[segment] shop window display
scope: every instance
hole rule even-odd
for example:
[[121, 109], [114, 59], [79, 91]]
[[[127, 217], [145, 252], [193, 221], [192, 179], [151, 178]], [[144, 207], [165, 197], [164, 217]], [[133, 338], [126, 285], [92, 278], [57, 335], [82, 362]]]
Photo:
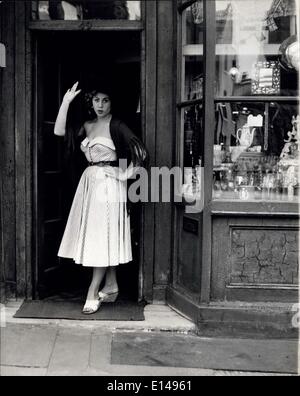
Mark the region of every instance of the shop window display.
[[[203, 1], [201, 0], [190, 5], [183, 10], [180, 29], [182, 37], [181, 46], [182, 59], [180, 67], [182, 80], [179, 102], [185, 103], [181, 110], [181, 125], [182, 127], [180, 160], [183, 173], [183, 180], [182, 193], [184, 197], [195, 197], [200, 195], [201, 191], [201, 169], [203, 165], [203, 141], [204, 137], [203, 112], [203, 107], [204, 69], [203, 46], [204, 38], [203, 31]], [[191, 102], [195, 104], [190, 105], [186, 102]]]
[[[231, 43], [224, 45], [216, 44], [216, 79], [215, 96], [219, 98], [230, 97], [230, 101], [223, 100], [216, 104], [216, 122], [214, 152], [214, 160], [213, 199], [218, 200], [267, 201], [299, 202], [299, 115], [297, 98], [299, 94], [299, 46], [297, 16], [299, 9], [299, 0], [264, 0], [258, 1], [220, 0], [215, 2], [217, 19], [222, 11], [228, 21], [223, 24], [225, 38], [232, 37]], [[244, 97], [244, 101], [234, 99], [238, 97]], [[258, 102], [253, 101], [254, 96], [258, 96]], [[247, 97], [252, 97], [251, 102], [247, 102]], [[280, 101], [284, 96], [287, 101]]]
[[183, 194], [189, 196], [199, 196], [201, 188], [201, 169], [203, 165], [203, 143], [204, 139], [203, 118], [203, 105], [201, 103], [196, 105], [183, 108], [184, 127], [183, 160], [184, 167], [183, 178], [184, 178], [183, 185]]
[[278, 201], [297, 202], [299, 198], [299, 124], [298, 105], [271, 103], [247, 103], [218, 103], [216, 107], [216, 123], [214, 153], [214, 163], [213, 198], [217, 200]]
[[52, 0], [47, 1], [32, 1], [32, 20], [78, 20], [101, 19], [112, 20], [116, 19], [123, 20], [141, 20], [141, 6], [140, 1], [110, 0], [72, 0], [68, 1]]
[[[299, 72], [299, 49], [298, 26], [300, 5], [298, 0], [215, 0], [216, 39], [213, 43], [208, 36], [206, 45], [213, 45], [215, 41], [215, 48], [207, 48], [215, 54], [216, 76], [214, 86], [210, 87], [215, 99], [215, 120], [213, 159], [213, 199], [228, 201], [261, 201], [298, 202], [299, 196]], [[199, 0], [192, 3], [183, 2], [181, 22], [181, 40], [182, 50], [180, 104], [182, 115], [181, 123], [183, 152], [184, 188], [194, 194], [198, 191], [197, 177], [199, 165], [206, 166], [208, 159], [203, 164], [203, 155], [204, 126], [202, 121], [205, 98], [202, 91], [205, 83], [204, 66], [204, 1]]]
[[249, 0], [217, 0], [216, 5], [217, 19], [223, 18], [223, 30], [219, 30], [217, 35], [216, 58], [217, 79], [216, 96], [243, 96], [264, 95], [287, 96], [298, 96], [299, 49], [297, 15], [299, 11], [299, 0], [261, 0], [257, 1]]
[[201, 99], [203, 96], [203, 85], [204, 81], [203, 70], [203, 1], [198, 1], [184, 11], [182, 18], [182, 52], [183, 56], [182, 61], [182, 74], [185, 76], [183, 81], [184, 85], [182, 88], [182, 100], [187, 101]]

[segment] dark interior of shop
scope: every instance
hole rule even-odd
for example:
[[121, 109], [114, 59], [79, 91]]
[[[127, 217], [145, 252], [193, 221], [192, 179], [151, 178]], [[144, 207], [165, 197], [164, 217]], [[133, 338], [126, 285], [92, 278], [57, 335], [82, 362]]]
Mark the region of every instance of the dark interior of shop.
[[[139, 33], [125, 32], [111, 32], [77, 33], [58, 32], [40, 34], [37, 43], [36, 59], [37, 125], [36, 124], [38, 160], [36, 168], [36, 211], [37, 215], [36, 230], [38, 241], [36, 251], [37, 263], [35, 277], [37, 281], [36, 298], [84, 298], [92, 274], [91, 269], [74, 264], [71, 260], [57, 258], [57, 253], [77, 185], [83, 171], [87, 165], [86, 161], [79, 148], [80, 139], [77, 134], [87, 116], [84, 103], [84, 93], [96, 85], [109, 87], [112, 95], [113, 115], [127, 123], [137, 136], [141, 137], [140, 89], [141, 53]], [[138, 204], [131, 207], [131, 222], [133, 255], [134, 261], [118, 268], [118, 277], [121, 299], [137, 300], [138, 296], [139, 268], [140, 208]], [[68, 125], [70, 129], [65, 138], [54, 136], [53, 127], [63, 95], [77, 80], [83, 92], [72, 104], [68, 116]]]

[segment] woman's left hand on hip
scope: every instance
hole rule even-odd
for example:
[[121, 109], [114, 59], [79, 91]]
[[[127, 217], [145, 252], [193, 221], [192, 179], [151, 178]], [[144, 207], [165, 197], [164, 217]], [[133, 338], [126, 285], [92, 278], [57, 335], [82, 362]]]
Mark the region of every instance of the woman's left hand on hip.
[[127, 179], [126, 174], [127, 173], [118, 168], [110, 167], [106, 167], [104, 170], [105, 174], [110, 177], [112, 177], [120, 181], [126, 181]]

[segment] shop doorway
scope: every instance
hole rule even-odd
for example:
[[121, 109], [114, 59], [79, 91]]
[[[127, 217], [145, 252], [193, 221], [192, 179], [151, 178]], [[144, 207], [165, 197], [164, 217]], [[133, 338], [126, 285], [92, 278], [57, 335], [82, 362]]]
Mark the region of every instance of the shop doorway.
[[[76, 130], [84, 120], [83, 94], [73, 103], [69, 113], [69, 120], [72, 132], [63, 139], [54, 135], [53, 128], [57, 113], [65, 91], [77, 81], [82, 89], [87, 89], [96, 81], [109, 81], [115, 94], [113, 105], [114, 115], [125, 121], [138, 137], [142, 135], [140, 106], [141, 88], [141, 34], [137, 32], [39, 32], [35, 42], [35, 112], [34, 117], [35, 147], [34, 151], [35, 167], [34, 181], [35, 215], [34, 222], [35, 236], [34, 297], [40, 299], [56, 297], [76, 298], [85, 295], [91, 276], [91, 270], [75, 264], [70, 260], [58, 258], [57, 253], [75, 191], [80, 177], [87, 164], [79, 148], [80, 140], [76, 139]], [[141, 243], [140, 236], [141, 207], [135, 204], [131, 212], [132, 245], [134, 258], [132, 263], [119, 267], [118, 276], [121, 298], [135, 301], [139, 298], [140, 260], [139, 255]]]

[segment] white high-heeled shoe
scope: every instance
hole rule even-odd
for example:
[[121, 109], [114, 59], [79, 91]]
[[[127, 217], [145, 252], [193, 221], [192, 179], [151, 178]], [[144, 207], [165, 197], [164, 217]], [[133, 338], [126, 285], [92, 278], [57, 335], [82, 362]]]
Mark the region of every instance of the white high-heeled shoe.
[[98, 293], [99, 299], [100, 301], [104, 303], [112, 303], [116, 301], [118, 297], [119, 291], [115, 291], [107, 293], [101, 291]]
[[97, 299], [99, 300], [87, 300], [83, 308], [82, 313], [86, 315], [90, 315], [96, 313], [99, 309], [101, 305], [102, 302], [101, 299]]

